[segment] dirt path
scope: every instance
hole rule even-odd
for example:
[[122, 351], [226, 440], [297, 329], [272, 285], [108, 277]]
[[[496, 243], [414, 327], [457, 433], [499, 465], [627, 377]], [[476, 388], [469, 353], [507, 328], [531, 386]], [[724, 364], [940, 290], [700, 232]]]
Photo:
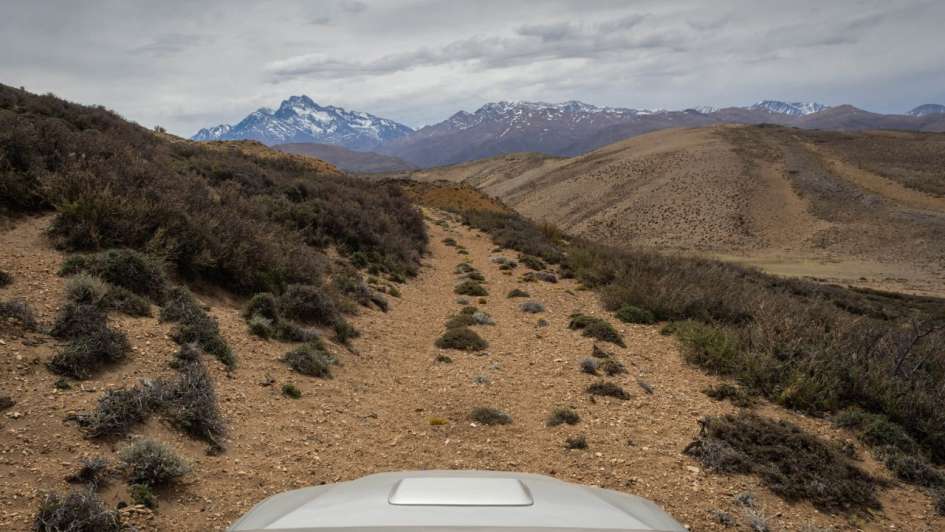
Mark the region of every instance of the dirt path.
[[[590, 399], [583, 389], [598, 378], [579, 372], [578, 361], [590, 355], [593, 342], [566, 327], [571, 312], [607, 316], [593, 294], [566, 280], [556, 284], [519, 282], [522, 266], [508, 276], [489, 260], [493, 246], [489, 238], [450, 221], [447, 228], [429, 223], [433, 251], [419, 277], [402, 286], [402, 299], [392, 298], [390, 312], [365, 311], [352, 322], [364, 334], [354, 342], [356, 354], [335, 348], [342, 363], [330, 381], [293, 374], [278, 358], [293, 346], [248, 337], [238, 304], [218, 298], [205, 298], [239, 358], [239, 369], [229, 377], [215, 362], [211, 363], [222, 410], [232, 432], [226, 454], [207, 457], [203, 446], [154, 421], [134, 432], [166, 441], [192, 462], [195, 470], [183, 487], [163, 495], [157, 513], [132, 508], [133, 520], [145, 530], [220, 530], [262, 498], [288, 489], [349, 479], [380, 471], [414, 469], [482, 469], [527, 471], [638, 494], [655, 500], [694, 530], [722, 530], [709, 513], [717, 509], [733, 514], [745, 530], [748, 522], [733, 496], [745, 490], [753, 491], [774, 530], [797, 530], [810, 523], [839, 528], [933, 530], [944, 524], [932, 518], [929, 498], [910, 488], [896, 488], [883, 493], [886, 512], [863, 524], [838, 516], [823, 516], [807, 504], [787, 505], [750, 478], [709, 475], [681, 452], [697, 431], [697, 418], [735, 411], [729, 404], [710, 400], [699, 391], [718, 381], [683, 363], [674, 339], [660, 335], [658, 327], [616, 324], [625, 337], [627, 349], [603, 343], [631, 372], [613, 379], [634, 396], [630, 400]], [[68, 412], [90, 409], [103, 390], [170, 373], [166, 364], [177, 347], [167, 338], [168, 327], [155, 319], [115, 317], [113, 323], [128, 333], [136, 352], [132, 361], [66, 392], [53, 388], [54, 377], [41, 364], [56, 348], [52, 342], [29, 346], [37, 336], [6, 338], [0, 348], [0, 392], [14, 395], [21, 418], [0, 417], [0, 530], [25, 530], [43, 490], [67, 488], [62, 478], [76, 468], [79, 457], [101, 455], [113, 460], [124, 442], [99, 443], [83, 440], [75, 427], [62, 422]], [[62, 258], [41, 238], [47, 219], [33, 219], [0, 234], [1, 248], [0, 269], [13, 273], [17, 282], [0, 290], [0, 300], [21, 295], [37, 306], [47, 324], [61, 300], [62, 280], [54, 274]], [[443, 321], [461, 308], [453, 291], [455, 266], [465, 258], [441, 242], [449, 235], [468, 249], [470, 262], [485, 275], [489, 295], [481, 306], [498, 324], [475, 328], [491, 344], [484, 354], [437, 350], [433, 342], [444, 330]], [[512, 425], [493, 427], [474, 426], [466, 417], [474, 406], [496, 407], [512, 415]], [[790, 419], [832, 441], [849, 437], [823, 422], [800, 417], [769, 406], [762, 413]], [[572, 406], [583, 418], [577, 426], [545, 427], [545, 420], [555, 406]], [[547, 311], [533, 316], [519, 311], [521, 300], [505, 298], [512, 288], [526, 289]], [[110, 504], [128, 499], [118, 479], [102, 494]], [[297, 402], [284, 398], [278, 390], [285, 381], [297, 384], [304, 394]], [[564, 438], [580, 434], [587, 436], [588, 450], [565, 450]], [[452, 357], [451, 365], [433, 361], [439, 353]], [[637, 383], [638, 377], [653, 387], [649, 395]], [[447, 425], [431, 426], [434, 417], [447, 419]], [[262, 386], [271, 376], [276, 385]]]

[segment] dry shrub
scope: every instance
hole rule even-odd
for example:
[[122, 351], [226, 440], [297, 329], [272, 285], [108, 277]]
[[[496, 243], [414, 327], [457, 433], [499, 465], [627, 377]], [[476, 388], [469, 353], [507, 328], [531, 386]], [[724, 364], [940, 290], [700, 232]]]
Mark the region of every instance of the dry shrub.
[[455, 293], [460, 295], [477, 296], [484, 296], [488, 295], [488, 291], [478, 282], [470, 280], [466, 280], [457, 285], [454, 289]]
[[302, 374], [322, 378], [331, 378], [331, 366], [335, 360], [324, 350], [324, 346], [319, 342], [311, 342], [285, 354], [283, 360], [294, 370]]
[[580, 421], [580, 416], [572, 409], [564, 407], [560, 407], [555, 409], [546, 421], [546, 426], [553, 427], [563, 424], [574, 425]]
[[191, 471], [190, 466], [168, 447], [157, 441], [143, 438], [118, 452], [130, 484], [144, 485], [150, 487], [160, 487], [176, 482]]
[[488, 343], [475, 332], [466, 327], [449, 328], [440, 338], [436, 340], [435, 345], [442, 349], [453, 349], [467, 351], [480, 351], [488, 348]]
[[33, 309], [27, 302], [21, 299], [14, 299], [0, 302], [0, 319], [9, 320], [19, 323], [20, 326], [27, 330], [36, 331], [38, 326]]
[[504, 425], [509, 424], [513, 421], [510, 415], [497, 409], [489, 407], [478, 407], [473, 409], [470, 415], [470, 419], [483, 425]]
[[598, 318], [581, 314], [573, 314], [567, 328], [582, 331], [582, 335], [615, 344], [625, 348], [625, 344], [621, 335], [605, 320]]
[[209, 315], [186, 288], [180, 287], [175, 287], [169, 290], [167, 301], [161, 311], [161, 320], [178, 324], [172, 334], [174, 341], [182, 345], [192, 343], [196, 343], [208, 353], [214, 356], [230, 369], [234, 368], [236, 364], [236, 357], [220, 333], [218, 324], [214, 318]]
[[607, 396], [616, 398], [622, 400], [626, 400], [631, 397], [623, 388], [618, 385], [611, 382], [599, 381], [588, 386], [586, 390], [589, 394], [599, 396]]
[[83, 489], [62, 494], [54, 492], [46, 494], [43, 498], [33, 522], [32, 528], [33, 532], [121, 532], [123, 528], [119, 521], [118, 513], [108, 509], [102, 501], [92, 490]]
[[768, 488], [788, 501], [809, 501], [822, 511], [833, 512], [860, 512], [881, 507], [876, 496], [877, 480], [853, 465], [832, 446], [786, 422], [778, 422], [745, 413], [705, 418], [699, 422], [701, 427], [699, 437], [688, 445], [684, 452], [698, 459], [708, 468], [722, 473], [753, 474], [759, 476]]

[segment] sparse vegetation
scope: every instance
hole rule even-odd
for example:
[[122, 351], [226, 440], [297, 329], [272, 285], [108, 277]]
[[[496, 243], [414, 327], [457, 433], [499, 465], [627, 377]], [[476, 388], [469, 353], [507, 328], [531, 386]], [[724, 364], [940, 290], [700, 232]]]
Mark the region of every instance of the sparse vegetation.
[[4, 287], [9, 285], [13, 283], [13, 276], [5, 271], [0, 270], [0, 287]]
[[624, 304], [615, 312], [615, 316], [621, 321], [626, 323], [643, 324], [651, 324], [656, 322], [656, 319], [653, 313], [647, 310], [628, 304]]
[[509, 298], [515, 298], [530, 297], [529, 293], [517, 288], [510, 291], [507, 296]]
[[541, 313], [545, 311], [544, 307], [541, 303], [534, 301], [528, 301], [519, 305], [520, 310], [526, 313], [536, 314], [537, 313]]
[[100, 457], [93, 458], [84, 458], [80, 460], [80, 468], [74, 473], [65, 478], [70, 483], [83, 485], [92, 491], [96, 491], [107, 483], [110, 472], [108, 461]]
[[302, 394], [301, 390], [295, 385], [290, 383], [287, 383], [282, 386], [282, 393], [283, 395], [292, 399], [297, 399], [301, 398]]
[[623, 388], [618, 385], [611, 382], [599, 381], [588, 386], [586, 390], [589, 394], [599, 396], [607, 396], [616, 398], [622, 400], [626, 400], [631, 397]]
[[566, 438], [565, 443], [565, 448], [573, 450], [584, 450], [588, 448], [588, 444], [585, 435], [578, 435], [576, 436]]
[[528, 255], [519, 255], [519, 262], [524, 265], [531, 270], [540, 271], [545, 269], [546, 265], [540, 258]]
[[716, 386], [708, 387], [702, 391], [711, 398], [720, 401], [725, 400], [729, 400], [733, 405], [744, 408], [749, 408], [755, 405], [757, 401], [750, 392], [741, 387], [726, 383], [722, 383]]
[[460, 314], [450, 317], [447, 321], [445, 325], [447, 329], [461, 328], [476, 325], [477, 323], [472, 314], [464, 313], [460, 313]]
[[454, 288], [454, 292], [459, 295], [476, 296], [484, 296], [488, 295], [488, 291], [480, 283], [470, 280], [465, 280], [459, 284]]
[[494, 408], [486, 407], [478, 407], [473, 409], [470, 415], [470, 419], [483, 425], [503, 425], [510, 424], [512, 420], [511, 416], [506, 413]]
[[573, 314], [567, 328], [582, 331], [582, 335], [615, 344], [625, 348], [625, 344], [621, 335], [606, 320], [582, 314]]
[[435, 359], [436, 362], [441, 363], [451, 363], [453, 362], [452, 358], [446, 355], [438, 355]]
[[703, 259], [668, 256], [641, 250], [623, 251], [575, 239], [565, 246], [556, 235], [546, 235], [535, 225], [512, 213], [466, 212], [464, 222], [489, 233], [506, 247], [548, 259], [536, 250], [543, 249], [561, 258], [567, 250], [566, 265], [583, 285], [598, 291], [606, 308], [617, 311], [627, 304], [650, 311], [655, 319], [683, 321], [665, 329], [666, 333], [676, 333], [687, 347], [687, 359], [709, 370], [737, 378], [744, 386], [781, 405], [813, 413], [834, 412], [850, 406], [860, 406], [884, 415], [893, 423], [901, 425], [937, 463], [945, 463], [945, 411], [937, 406], [945, 403], [945, 390], [937, 384], [945, 380], [945, 322], [945, 302], [939, 299], [825, 285], [802, 280], [778, 278], [729, 263]]
[[333, 358], [325, 351], [324, 347], [321, 343], [316, 341], [304, 345], [287, 353], [283, 359], [292, 369], [299, 373], [320, 378], [331, 378], [331, 366], [333, 362]]
[[157, 496], [149, 486], [144, 484], [131, 484], [128, 488], [129, 495], [134, 503], [145, 507], [151, 509], [157, 508], [159, 504]]
[[234, 354], [227, 343], [220, 334], [217, 321], [209, 315], [186, 288], [176, 287], [169, 291], [169, 296], [160, 314], [161, 320], [178, 323], [171, 337], [179, 344], [196, 343], [208, 353], [214, 356], [228, 368], [233, 369], [236, 364], [236, 359]]
[[769, 489], [789, 501], [805, 500], [810, 502], [823, 511], [834, 512], [862, 511], [880, 507], [876, 495], [876, 480], [857, 468], [830, 445], [786, 422], [776, 422], [745, 413], [743, 414], [704, 418], [700, 423], [700, 435], [686, 447], [685, 453], [698, 459], [708, 468], [721, 473], [757, 474]]
[[130, 483], [154, 487], [164, 486], [176, 482], [191, 471], [190, 466], [168, 447], [157, 441], [149, 439], [142, 439], [122, 449], [119, 453], [125, 472]]
[[555, 409], [546, 421], [546, 425], [550, 427], [558, 426], [562, 424], [575, 425], [580, 421], [580, 416], [572, 409], [564, 407], [560, 407]]
[[86, 379], [105, 365], [117, 363], [123, 361], [131, 350], [130, 345], [124, 333], [109, 329], [103, 325], [101, 328], [73, 339], [48, 362], [49, 369], [55, 373], [72, 377], [78, 379]]
[[33, 309], [27, 302], [21, 299], [14, 299], [0, 302], [0, 319], [8, 320], [16, 322], [23, 328], [27, 330], [36, 330], [38, 326]]
[[598, 362], [593, 358], [586, 358], [582, 359], [579, 365], [582, 372], [592, 375], [597, 375], [598, 369]]
[[467, 351], [480, 351], [488, 348], [488, 343], [475, 332], [467, 327], [458, 327], [449, 329], [439, 338], [435, 342], [436, 347], [443, 349], [453, 349]]
[[612, 358], [606, 358], [600, 362], [598, 366], [600, 370], [607, 376], [614, 376], [627, 373], [626, 367], [620, 362]]
[[43, 498], [33, 522], [32, 531], [37, 532], [122, 532], [117, 512], [107, 509], [103, 502], [93, 491], [86, 489], [81, 489], [62, 494], [54, 492], [46, 494]]
[[281, 315], [304, 323], [331, 326], [337, 323], [341, 319], [339, 311], [334, 301], [325, 291], [309, 285], [296, 284], [289, 286], [286, 290], [278, 299], [278, 307]]

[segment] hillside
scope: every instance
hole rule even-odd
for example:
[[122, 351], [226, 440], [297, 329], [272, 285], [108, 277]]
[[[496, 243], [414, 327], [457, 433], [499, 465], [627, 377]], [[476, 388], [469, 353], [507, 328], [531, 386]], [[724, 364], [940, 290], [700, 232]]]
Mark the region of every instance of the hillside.
[[575, 158], [562, 159], [528, 155], [512, 155], [413, 173], [414, 179], [467, 181], [534, 220], [550, 222], [571, 233], [618, 246], [638, 246], [734, 259], [778, 273], [813, 277], [860, 286], [941, 294], [945, 272], [941, 258], [945, 252], [945, 201], [942, 188], [945, 181], [945, 137], [939, 134], [878, 132], [856, 133], [817, 132], [775, 127], [719, 126], [707, 128], [666, 130], [636, 137]]
[[396, 172], [413, 170], [414, 166], [399, 158], [376, 153], [350, 150], [341, 146], [327, 144], [305, 143], [298, 144], [279, 144], [272, 146], [273, 150], [314, 158], [328, 162], [345, 171], [355, 173], [365, 173]]

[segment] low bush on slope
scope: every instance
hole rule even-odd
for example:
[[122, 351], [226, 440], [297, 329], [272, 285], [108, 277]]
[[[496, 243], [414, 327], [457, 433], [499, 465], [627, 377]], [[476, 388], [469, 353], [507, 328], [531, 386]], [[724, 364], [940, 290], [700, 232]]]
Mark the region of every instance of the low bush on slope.
[[813, 413], [834, 412], [853, 405], [886, 417], [889, 421], [902, 426], [929, 458], [938, 463], [945, 462], [945, 386], [945, 300], [843, 288], [799, 280], [778, 278], [732, 264], [710, 260], [664, 256], [655, 252], [618, 250], [579, 240], [565, 243], [552, 231], [544, 231], [516, 214], [488, 212], [464, 212], [464, 222], [489, 233], [502, 245], [561, 264], [586, 286], [597, 290], [605, 306], [614, 312], [631, 306], [648, 313], [656, 320], [689, 320], [666, 329], [677, 333], [686, 346], [688, 360], [717, 373], [733, 376], [748, 388], [786, 406]]
[[365, 187], [360, 181], [316, 169], [299, 158], [264, 156], [261, 146], [256, 153], [169, 139], [128, 122], [104, 108], [72, 104], [50, 95], [40, 96], [0, 84], [0, 214], [54, 210], [58, 213], [49, 233], [60, 247], [74, 251], [96, 251], [109, 248], [132, 248], [164, 259], [173, 271], [187, 279], [199, 279], [245, 295], [265, 291], [279, 293], [291, 283], [320, 285], [328, 262], [321, 250], [331, 245], [361, 266], [398, 277], [415, 273], [428, 240], [421, 216], [399, 189], [388, 185]]

